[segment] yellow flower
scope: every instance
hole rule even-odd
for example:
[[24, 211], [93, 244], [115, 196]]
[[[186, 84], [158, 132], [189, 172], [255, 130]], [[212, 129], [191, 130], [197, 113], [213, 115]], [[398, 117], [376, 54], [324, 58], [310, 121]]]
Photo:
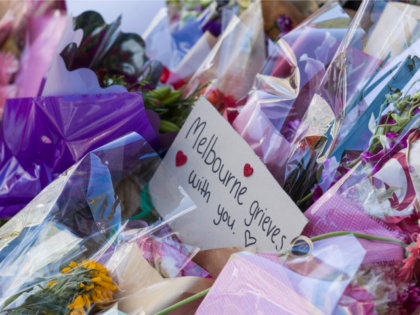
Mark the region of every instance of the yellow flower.
[[88, 286], [84, 286], [84, 290], [88, 291], [94, 288], [94, 284], [92, 282], [92, 284]]
[[96, 265], [95, 261], [91, 261], [87, 264], [86, 268], [89, 269], [96, 269]]
[[116, 291], [116, 289], [117, 289], [115, 285], [107, 283], [102, 281], [103, 282], [99, 282], [98, 285], [100, 285], [102, 287], [111, 291]]
[[67, 267], [63, 269], [61, 273], [70, 273], [72, 269], [73, 268]]
[[112, 279], [109, 277], [105, 275], [107, 274], [101, 273], [97, 276], [101, 277], [102, 281], [112, 284]]
[[79, 266], [85, 265], [88, 261], [83, 260], [81, 263], [77, 264]]
[[72, 262], [68, 265], [72, 268], [73, 268], [77, 267], [77, 263], [73, 261], [74, 262]]
[[92, 282], [97, 284], [102, 281], [102, 278], [100, 277], [96, 277], [91, 279]]
[[95, 304], [96, 303], [104, 302], [105, 300], [102, 295], [101, 288], [98, 287], [93, 290], [92, 291], [92, 300]]
[[68, 306], [69, 309], [79, 309], [84, 307], [85, 303], [82, 296], [78, 296], [73, 303]]
[[91, 306], [92, 302], [91, 298], [90, 298], [89, 294], [83, 294], [83, 298], [85, 303], [85, 305], [87, 308], [89, 310]]
[[80, 308], [82, 309], [76, 309], [74, 310], [69, 314], [74, 315], [86, 315], [86, 313], [84, 309], [85, 308]]
[[97, 263], [96, 266], [96, 268], [99, 272], [100, 273], [106, 274], [108, 270], [104, 267], [103, 266], [101, 263]]
[[53, 284], [58, 283], [57, 279], [56, 281], [49, 281], [48, 283], [51, 288]]

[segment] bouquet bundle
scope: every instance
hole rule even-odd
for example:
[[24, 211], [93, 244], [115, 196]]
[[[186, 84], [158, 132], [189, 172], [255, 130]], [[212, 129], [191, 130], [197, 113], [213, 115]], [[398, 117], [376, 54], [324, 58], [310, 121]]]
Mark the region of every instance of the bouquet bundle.
[[[147, 314], [154, 314], [152, 310], [165, 305], [150, 302], [148, 307], [144, 301], [163, 291], [179, 286], [188, 292], [207, 287], [212, 284], [211, 275], [191, 261], [198, 249], [182, 243], [171, 228], [170, 223], [181, 218], [184, 213], [194, 210], [195, 206], [189, 197], [179, 189], [179, 185], [171, 175], [161, 170], [157, 172], [160, 158], [140, 135], [132, 133], [91, 152], [59, 177], [21, 211], [1, 228], [1, 255], [0, 270], [2, 287], [0, 297], [2, 311], [8, 314], [37, 313], [41, 311], [56, 314], [84, 314], [91, 309], [104, 309], [117, 302], [126, 313], [139, 309], [147, 310]], [[156, 203], [162, 205], [162, 199], [170, 199], [171, 208], [157, 208]], [[178, 299], [183, 291], [167, 296], [168, 302]], [[161, 213], [165, 221], [160, 220]], [[138, 302], [142, 296], [143, 303]], [[176, 277], [184, 277], [181, 281]]]
[[413, 314], [420, 309], [420, 227], [419, 223], [420, 195], [420, 50], [420, 9], [412, 4], [364, 0], [356, 14], [342, 8], [339, 2], [323, 3], [312, 15], [314, 2], [309, 0], [307, 5], [269, 1], [170, 1], [161, 9], [143, 34], [121, 32], [121, 16], [112, 22], [105, 20], [99, 12], [87, 11], [78, 16], [63, 16], [63, 3], [53, 1], [15, 2], [0, 21], [0, 57], [14, 58], [0, 85], [16, 91], [5, 98], [0, 137], [0, 314], [242, 314]]
[[232, 124], [235, 129], [249, 144], [263, 161], [282, 186], [284, 183], [284, 166], [294, 138], [312, 98], [335, 54], [347, 30], [350, 19], [337, 3], [332, 3], [324, 6], [315, 14], [309, 18], [297, 28], [283, 36], [271, 49], [262, 69], [256, 76], [247, 101], [240, 113], [231, 111]]

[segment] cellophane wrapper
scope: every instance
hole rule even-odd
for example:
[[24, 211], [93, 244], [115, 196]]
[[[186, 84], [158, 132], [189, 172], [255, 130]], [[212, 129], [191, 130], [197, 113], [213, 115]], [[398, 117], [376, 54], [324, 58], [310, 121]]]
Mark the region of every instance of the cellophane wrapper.
[[[418, 224], [419, 165], [416, 157], [419, 153], [420, 135], [418, 129], [420, 121], [416, 116], [390, 150], [369, 163], [362, 161], [344, 173], [304, 214], [310, 222], [302, 233], [309, 237], [335, 232], [345, 231], [372, 235], [401, 241], [411, 245], [420, 231]], [[365, 307], [378, 314], [407, 314], [420, 306], [420, 299], [415, 266], [405, 266], [406, 252], [402, 246], [388, 241], [377, 241], [358, 238], [366, 253], [362, 265], [340, 302], [341, 313], [358, 314], [356, 310]], [[330, 174], [327, 167], [323, 172]], [[409, 276], [410, 267], [413, 273]]]
[[[98, 149], [93, 150], [49, 185], [30, 203], [20, 212], [0, 228], [0, 302], [3, 311], [26, 303], [35, 307], [31, 301], [41, 291], [51, 285], [47, 282], [57, 279], [62, 270], [72, 262], [81, 263], [88, 260], [100, 263], [108, 269], [108, 273], [117, 289], [112, 300], [108, 299], [108, 304], [112, 302], [156, 283], [166, 283], [166, 279], [181, 277], [201, 279], [211, 285], [208, 273], [190, 261], [199, 249], [182, 243], [175, 232], [171, 228], [171, 222], [181, 219], [183, 214], [194, 210], [196, 206], [168, 171], [162, 171], [156, 176], [156, 171], [160, 164], [160, 158], [142, 137], [135, 133], [131, 133]], [[171, 200], [171, 209], [156, 209], [153, 201], [164, 198]], [[59, 310], [67, 311], [67, 305], [56, 305], [52, 303], [49, 308]], [[163, 219], [159, 214], [160, 210], [168, 214]], [[12, 296], [16, 300], [10, 304]]]
[[331, 3], [324, 6], [312, 15], [294, 30], [280, 38], [276, 45], [269, 48], [269, 55], [265, 61], [262, 70], [256, 75], [253, 86], [246, 103], [231, 125], [235, 128], [254, 150], [282, 186], [284, 183], [285, 164], [292, 147], [294, 136], [313, 97], [321, 81], [345, 34], [350, 23], [350, 18], [337, 3]]
[[[403, 90], [418, 71], [418, 57], [409, 55], [410, 47], [414, 47], [420, 35], [417, 21], [418, 7], [398, 3], [388, 3], [380, 1], [365, 1], [360, 8], [327, 70], [294, 137], [291, 152], [286, 163], [284, 188], [296, 202], [303, 199], [320, 180], [320, 168], [327, 159], [333, 157], [340, 163], [344, 153], [353, 150], [361, 152], [365, 149], [372, 135], [369, 125], [372, 114], [377, 120], [381, 106], [386, 99], [386, 95], [398, 89]], [[374, 89], [381, 84], [385, 84], [380, 91]], [[392, 25], [386, 21], [396, 21]]]
[[159, 149], [159, 142], [154, 131], [147, 118], [141, 93], [125, 93], [59, 96], [11, 99], [6, 102], [4, 117], [0, 132], [0, 149], [2, 156], [0, 163], [0, 218], [5, 219], [10, 218], [24, 207], [44, 188], [63, 172], [77, 162], [87, 153], [121, 137], [130, 132], [136, 132], [143, 136], [154, 148]]
[[266, 314], [332, 314], [343, 292], [355, 274], [363, 259], [365, 252], [355, 237], [350, 235], [321, 240], [314, 243], [314, 250], [309, 256], [302, 258], [294, 258], [280, 259], [274, 254], [244, 254], [230, 262], [222, 271], [212, 288], [200, 306], [196, 314], [231, 314], [239, 312], [243, 314], [254, 314], [260, 312]]
[[222, 113], [227, 107], [234, 106], [237, 101], [245, 97], [251, 88], [255, 76], [261, 68], [266, 57], [266, 53], [263, 29], [263, 22], [261, 4], [259, 0], [250, 5], [248, 9], [239, 16], [232, 14], [228, 25], [221, 35], [221, 37], [191, 79], [186, 88], [185, 94], [191, 93], [200, 84], [208, 84], [203, 93], [212, 104]]

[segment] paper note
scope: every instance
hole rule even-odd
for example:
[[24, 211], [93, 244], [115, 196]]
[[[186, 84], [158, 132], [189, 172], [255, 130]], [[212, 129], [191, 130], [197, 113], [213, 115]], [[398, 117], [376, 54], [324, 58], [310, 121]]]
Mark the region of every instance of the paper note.
[[[181, 240], [187, 244], [197, 246], [204, 250], [225, 247], [243, 247], [254, 246], [263, 251], [281, 250], [290, 244], [291, 240], [300, 234], [307, 222], [306, 218], [279, 185], [252, 149], [206, 99], [201, 97], [196, 104], [163, 161], [162, 169], [167, 168], [176, 178], [182, 187], [197, 206], [197, 209], [190, 212], [170, 225], [180, 236]], [[163, 217], [167, 216], [165, 201], [157, 198], [153, 202], [157, 210]], [[153, 178], [150, 185], [155, 185]]]

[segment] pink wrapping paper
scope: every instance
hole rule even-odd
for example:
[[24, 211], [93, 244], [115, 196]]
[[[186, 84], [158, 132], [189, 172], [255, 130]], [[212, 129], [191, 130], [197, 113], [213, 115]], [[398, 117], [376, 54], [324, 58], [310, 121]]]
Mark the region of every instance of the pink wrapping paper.
[[17, 97], [33, 97], [37, 96], [41, 83], [48, 69], [53, 57], [56, 48], [59, 42], [67, 20], [67, 16], [43, 16], [37, 17], [33, 16], [28, 19], [28, 30], [26, 36], [26, 46], [21, 59], [21, 69], [17, 76], [16, 81], [18, 88], [18, 92]]
[[[309, 237], [313, 237], [319, 235], [332, 232], [343, 231], [355, 232], [396, 239], [399, 233], [392, 230], [380, 221], [367, 215], [364, 210], [355, 205], [350, 203], [346, 199], [329, 191], [310, 208], [304, 213], [310, 222], [305, 228], [302, 234]], [[404, 250], [400, 245], [393, 243], [377, 241], [372, 241], [364, 239], [358, 239], [366, 251], [366, 255], [362, 264], [375, 263], [382, 263], [400, 261], [404, 258]]]
[[298, 315], [311, 314], [319, 314], [328, 315], [333, 313], [338, 301], [358, 269], [363, 259], [365, 252], [356, 238], [350, 235], [315, 241], [313, 251], [308, 257], [291, 259], [283, 265], [274, 254], [255, 255], [243, 252], [229, 263], [224, 268], [197, 311], [196, 315], [219, 314], [293, 314]]

